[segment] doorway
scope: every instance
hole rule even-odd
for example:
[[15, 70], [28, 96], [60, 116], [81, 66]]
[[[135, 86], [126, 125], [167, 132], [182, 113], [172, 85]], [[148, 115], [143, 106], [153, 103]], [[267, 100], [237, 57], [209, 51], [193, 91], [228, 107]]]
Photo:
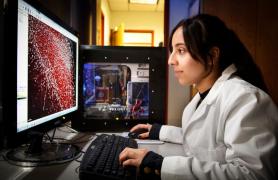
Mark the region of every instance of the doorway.
[[97, 40], [97, 45], [101, 45], [126, 46], [148, 46], [152, 47], [163, 46], [167, 43], [164, 40], [168, 38], [168, 30], [165, 31], [166, 27], [168, 27], [168, 19], [166, 15], [168, 15], [167, 10], [168, 10], [167, 6], [168, 0], [158, 0], [153, 4], [130, 3], [133, 1], [126, 0], [122, 0], [120, 3], [119, 0], [97, 0], [97, 11], [99, 11], [99, 18], [97, 18], [101, 22], [97, 23], [97, 33], [96, 37], [104, 37], [100, 40]]

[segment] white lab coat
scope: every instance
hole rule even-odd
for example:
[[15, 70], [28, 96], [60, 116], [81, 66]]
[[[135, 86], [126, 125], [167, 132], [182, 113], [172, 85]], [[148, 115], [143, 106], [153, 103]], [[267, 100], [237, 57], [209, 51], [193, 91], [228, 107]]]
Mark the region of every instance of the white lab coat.
[[236, 71], [235, 65], [230, 65], [222, 74], [222, 75], [215, 83], [208, 94], [196, 110], [197, 102], [201, 99], [197, 93], [184, 110], [182, 118], [182, 128], [166, 125], [162, 126], [159, 136], [160, 140], [182, 144], [185, 152], [186, 156], [174, 156], [164, 157], [161, 170], [161, 179], [169, 180], [180, 179], [188, 180], [195, 179], [223, 180], [230, 179], [278, 179], [275, 176], [276, 166], [273, 162], [278, 155], [276, 148], [277, 141], [276, 136], [278, 120], [278, 111], [276, 106], [267, 94], [247, 82], [232, 74]]

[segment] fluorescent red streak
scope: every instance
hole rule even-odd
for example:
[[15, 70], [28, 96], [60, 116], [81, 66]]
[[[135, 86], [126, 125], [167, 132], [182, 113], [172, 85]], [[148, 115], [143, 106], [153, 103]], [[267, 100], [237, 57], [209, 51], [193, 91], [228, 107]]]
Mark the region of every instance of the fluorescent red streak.
[[[75, 106], [75, 89], [73, 75], [75, 73], [74, 64], [74, 55], [71, 48], [70, 39], [69, 39], [50, 27], [31, 16], [29, 16], [29, 48], [33, 49], [29, 53], [29, 83], [33, 87], [31, 92], [28, 93], [33, 95], [28, 98], [34, 98], [33, 103], [37, 101], [39, 106], [45, 106], [40, 109], [44, 112], [51, 113], [66, 109]], [[38, 111], [38, 107], [33, 107], [35, 111]]]

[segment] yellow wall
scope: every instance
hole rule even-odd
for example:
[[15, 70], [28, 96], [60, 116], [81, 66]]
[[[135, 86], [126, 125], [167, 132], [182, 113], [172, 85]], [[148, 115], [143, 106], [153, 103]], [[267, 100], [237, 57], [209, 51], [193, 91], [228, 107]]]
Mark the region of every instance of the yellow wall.
[[96, 25], [96, 45], [100, 45], [101, 43], [101, 3], [102, 5], [101, 1], [102, 2], [101, 0], [97, 0], [96, 7], [97, 10], [96, 15], [96, 22], [97, 20]]
[[102, 0], [101, 3], [101, 9], [104, 15], [105, 20], [104, 29], [104, 45], [110, 45], [110, 29], [111, 29], [110, 27], [111, 15], [109, 6], [107, 0]]
[[164, 13], [162, 12], [124, 12], [112, 11], [111, 14], [111, 20], [110, 25], [111, 29], [112, 29], [118, 26], [122, 23], [126, 24], [125, 25], [125, 29], [146, 30], [153, 30], [154, 32], [154, 46], [158, 46], [159, 42], [164, 42]]

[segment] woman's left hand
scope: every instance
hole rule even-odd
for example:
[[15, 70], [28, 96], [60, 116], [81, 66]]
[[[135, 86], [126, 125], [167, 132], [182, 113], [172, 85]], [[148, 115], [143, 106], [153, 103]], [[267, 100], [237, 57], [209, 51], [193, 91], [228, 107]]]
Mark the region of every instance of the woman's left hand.
[[130, 148], [126, 148], [120, 153], [119, 158], [120, 163], [124, 166], [133, 166], [140, 167], [140, 165], [142, 161], [145, 156], [149, 151], [146, 149], [136, 149]]

